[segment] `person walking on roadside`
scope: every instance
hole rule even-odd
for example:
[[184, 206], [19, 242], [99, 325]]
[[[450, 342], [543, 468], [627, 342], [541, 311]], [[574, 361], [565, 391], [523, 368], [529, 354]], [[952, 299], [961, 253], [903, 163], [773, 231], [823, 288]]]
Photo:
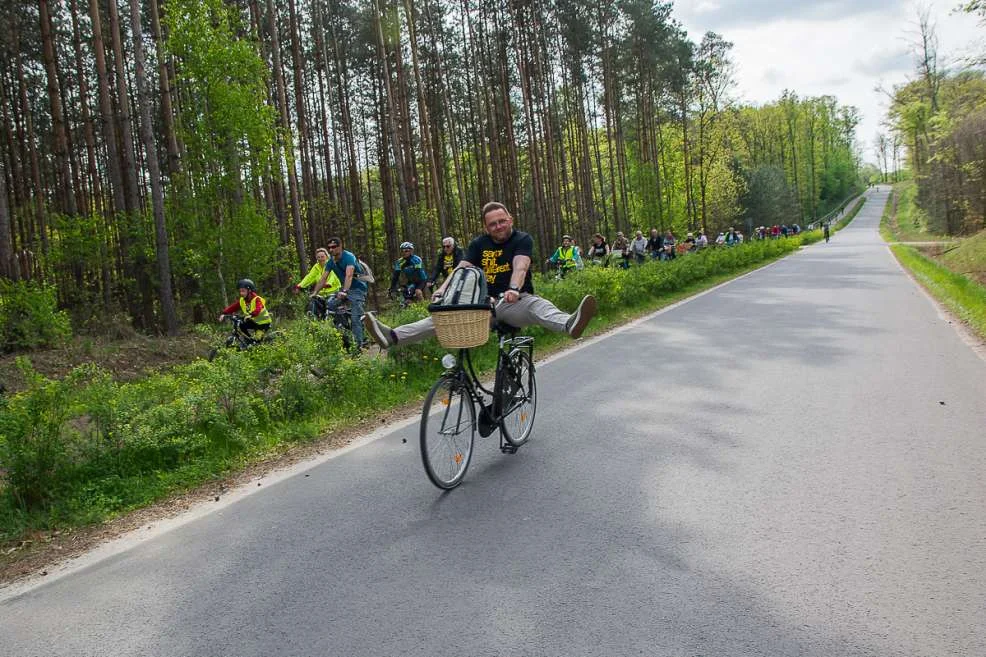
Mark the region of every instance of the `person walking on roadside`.
[[[554, 332], [565, 333], [574, 339], [580, 337], [598, 308], [593, 295], [585, 295], [572, 314], [561, 311], [551, 301], [535, 295], [530, 270], [534, 247], [533, 238], [529, 234], [513, 229], [514, 220], [504, 204], [490, 201], [483, 208], [480, 216], [486, 231], [471, 241], [458, 268], [469, 267], [481, 268], [486, 276], [489, 295], [497, 300], [495, 307], [495, 319], [518, 328], [536, 324]], [[420, 342], [435, 335], [433, 320], [430, 316], [421, 320], [392, 328], [383, 324], [370, 312], [364, 316], [364, 326], [373, 339], [383, 348]], [[432, 295], [433, 301], [441, 298], [449, 282], [448, 277]]]

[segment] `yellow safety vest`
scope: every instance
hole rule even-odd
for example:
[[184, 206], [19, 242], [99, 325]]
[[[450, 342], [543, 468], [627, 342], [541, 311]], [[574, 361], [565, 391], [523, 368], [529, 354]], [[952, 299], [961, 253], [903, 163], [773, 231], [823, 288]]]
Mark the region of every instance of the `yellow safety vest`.
[[[240, 297], [239, 301], [242, 312], [248, 317], [253, 319], [254, 322], [259, 325], [266, 325], [272, 323], [272, 318], [269, 312], [265, 301], [258, 295], [254, 294], [250, 301], [249, 308], [244, 297]], [[258, 316], [253, 317], [253, 312], [256, 310], [258, 298], [263, 305], [263, 309]]]
[[569, 269], [575, 267], [574, 254], [575, 246], [571, 246], [566, 249], [563, 247], [558, 247], [559, 260], [562, 268], [565, 269]]

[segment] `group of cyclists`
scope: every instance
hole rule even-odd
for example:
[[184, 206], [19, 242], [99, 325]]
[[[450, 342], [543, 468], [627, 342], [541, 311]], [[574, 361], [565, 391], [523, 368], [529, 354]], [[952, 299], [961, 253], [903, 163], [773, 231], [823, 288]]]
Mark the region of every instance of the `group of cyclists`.
[[697, 235], [689, 232], [684, 240], [679, 243], [671, 229], [662, 235], [657, 229], [651, 229], [649, 237], [645, 237], [642, 231], [637, 230], [632, 240], [619, 230], [611, 245], [601, 233], [594, 234], [587, 249], [582, 252], [571, 235], [564, 235], [561, 244], [545, 262], [556, 269], [558, 277], [563, 277], [570, 272], [581, 269], [588, 265], [607, 267], [612, 266], [628, 270], [632, 263], [642, 264], [648, 260], [673, 260], [681, 253], [702, 249], [710, 244], [703, 231]]
[[[470, 242], [468, 249], [463, 250], [452, 237], [444, 237], [430, 277], [412, 242], [407, 241], [400, 244], [401, 257], [394, 263], [390, 281], [391, 297], [403, 289], [405, 298], [419, 300], [439, 298], [455, 268], [476, 267], [485, 271], [491, 296], [497, 301], [497, 313], [502, 321], [520, 327], [535, 324], [578, 338], [595, 312], [595, 300], [591, 295], [584, 298], [573, 313], [564, 313], [548, 301], [533, 294], [530, 271], [533, 240], [529, 234], [514, 230], [512, 216], [502, 203], [492, 202], [483, 207], [482, 216], [485, 232]], [[310, 302], [320, 313], [326, 310], [333, 312], [343, 304], [348, 304], [354, 341], [358, 349], [364, 345], [364, 328], [383, 349], [399, 342], [412, 342], [435, 334], [428, 319], [393, 330], [379, 323], [372, 314], [364, 312], [370, 276], [365, 267], [353, 253], [344, 249], [340, 237], [330, 237], [325, 248], [316, 249], [316, 262], [305, 277], [292, 287], [294, 292], [309, 289]], [[252, 280], [244, 278], [237, 282], [239, 299], [221, 312], [219, 322], [239, 311], [245, 319], [239, 328], [250, 338], [257, 340], [263, 332], [269, 330], [273, 320], [271, 313]], [[562, 257], [572, 256], [571, 252], [564, 251]]]
[[407, 240], [400, 245], [401, 257], [394, 263], [390, 282], [389, 295], [392, 299], [401, 292], [402, 299], [408, 301], [422, 301], [440, 280], [445, 278], [457, 267], [463, 256], [463, 252], [453, 237], [445, 237], [442, 241], [442, 246], [435, 260], [435, 265], [429, 277], [422, 258], [415, 254], [415, 245]]
[[[326, 247], [315, 250], [315, 262], [305, 276], [290, 289], [296, 294], [304, 290], [309, 290], [309, 314], [315, 317], [324, 318], [346, 304], [352, 317], [357, 319], [351, 326], [356, 345], [364, 345], [363, 328], [360, 319], [363, 315], [368, 288], [365, 279], [364, 266], [354, 254], [344, 249], [340, 238], [331, 237]], [[390, 283], [389, 294], [392, 299], [400, 292], [406, 301], [421, 301], [440, 280], [448, 276], [459, 264], [463, 257], [463, 251], [452, 237], [445, 237], [430, 277], [426, 271], [423, 260], [415, 253], [414, 243], [407, 241], [400, 244], [401, 257], [394, 262]], [[259, 341], [270, 328], [273, 318], [265, 300], [258, 294], [255, 282], [245, 278], [237, 282], [239, 299], [223, 310], [218, 317], [220, 322], [235, 314], [242, 314], [244, 321], [239, 328], [248, 338]]]

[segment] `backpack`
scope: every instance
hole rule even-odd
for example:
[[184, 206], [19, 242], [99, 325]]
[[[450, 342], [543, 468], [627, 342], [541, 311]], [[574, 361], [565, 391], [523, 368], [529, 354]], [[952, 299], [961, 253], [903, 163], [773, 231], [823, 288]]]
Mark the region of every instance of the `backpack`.
[[370, 284], [375, 283], [375, 278], [373, 273], [368, 264], [357, 256], [356, 255], [359, 270], [356, 274], [355, 279]]
[[483, 270], [475, 267], [461, 267], [454, 270], [451, 274], [447, 285], [440, 300], [433, 305], [448, 309], [464, 306], [488, 306], [488, 296], [486, 275]]

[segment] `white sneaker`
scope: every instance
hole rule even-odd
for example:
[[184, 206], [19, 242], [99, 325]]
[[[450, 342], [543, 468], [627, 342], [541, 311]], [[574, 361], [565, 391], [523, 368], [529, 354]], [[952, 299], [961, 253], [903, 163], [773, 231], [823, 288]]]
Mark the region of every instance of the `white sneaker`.
[[383, 324], [377, 320], [372, 312], [366, 312], [363, 317], [363, 325], [369, 335], [384, 349], [388, 348], [396, 342], [392, 338], [393, 332], [391, 328]]
[[580, 338], [589, 321], [593, 318], [597, 311], [597, 303], [595, 299], [592, 295], [585, 295], [579, 305], [566, 324], [566, 330], [570, 336], [574, 339]]

